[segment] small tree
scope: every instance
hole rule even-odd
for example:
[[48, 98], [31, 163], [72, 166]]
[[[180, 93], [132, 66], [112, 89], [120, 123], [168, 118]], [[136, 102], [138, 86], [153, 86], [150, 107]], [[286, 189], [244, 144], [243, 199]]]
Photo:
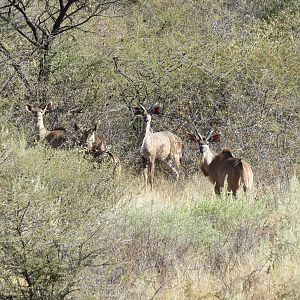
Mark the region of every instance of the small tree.
[[113, 8], [118, 2], [125, 2], [125, 0], [47, 0], [43, 1], [35, 0], [4, 0], [4, 2], [0, 7], [0, 33], [2, 36], [0, 44], [0, 52], [6, 61], [5, 63], [13, 68], [18, 77], [20, 78], [26, 90], [25, 95], [30, 98], [42, 102], [46, 101], [47, 97], [48, 84], [51, 71], [51, 61], [55, 55], [53, 49], [55, 45], [55, 41], [59, 41], [59, 37], [66, 33], [81, 28], [92, 19], [100, 16], [103, 12]]

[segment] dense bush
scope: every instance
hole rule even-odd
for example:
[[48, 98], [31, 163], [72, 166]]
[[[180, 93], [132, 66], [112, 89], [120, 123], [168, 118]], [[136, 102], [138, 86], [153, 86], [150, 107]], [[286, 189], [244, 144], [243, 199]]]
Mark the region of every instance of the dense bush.
[[0, 180], [1, 190], [0, 202], [1, 210], [1, 221], [0, 252], [1, 270], [0, 274], [1, 286], [0, 293], [4, 298], [7, 294], [14, 298], [35, 299], [62, 299], [72, 292], [79, 279], [78, 277], [85, 268], [93, 264], [95, 259], [105, 261], [110, 242], [104, 235], [105, 220], [102, 216], [106, 210], [111, 209], [123, 196], [127, 192], [126, 188], [112, 179], [112, 166], [102, 164], [101, 170], [94, 168], [92, 163], [83, 159], [81, 154], [63, 151], [54, 151], [41, 145], [28, 148], [24, 136], [17, 134], [13, 138], [7, 133], [2, 133], [1, 156], [1, 176]]
[[[122, 2], [109, 10], [112, 18], [95, 18], [78, 30], [67, 32], [56, 39], [49, 51], [49, 72], [47, 84], [47, 101], [52, 100], [59, 109], [46, 119], [48, 127], [63, 126], [72, 131], [74, 121], [89, 127], [93, 122], [100, 120], [100, 129], [117, 152], [126, 160], [133, 160], [135, 145], [139, 129], [137, 122], [133, 118], [129, 107], [138, 103], [150, 104], [157, 101], [164, 106], [164, 115], [153, 121], [154, 130], [169, 129], [185, 139], [193, 120], [203, 132], [212, 127], [222, 132], [224, 136], [222, 145], [232, 148], [236, 154], [246, 157], [254, 166], [256, 174], [271, 182], [281, 176], [284, 181], [289, 178], [295, 164], [299, 162], [298, 139], [299, 119], [299, 78], [298, 73], [300, 66], [298, 51], [299, 43], [299, 13], [297, 1], [270, 1], [265, 5], [258, 3], [223, 1], [213, 2], [205, 1], [200, 4], [196, 1], [154, 1], [146, 2], [134, 1], [127, 5]], [[9, 119], [14, 123], [24, 126], [27, 132], [33, 132], [33, 124], [29, 116], [22, 112], [25, 103], [39, 100], [29, 98], [26, 88], [19, 80], [11, 60], [6, 60], [7, 67], [1, 75], [1, 99], [3, 113], [10, 112]], [[1, 20], [1, 35], [6, 44], [6, 48], [18, 62], [33, 87], [39, 86], [35, 82], [39, 66], [38, 57], [34, 56], [22, 60], [26, 47], [34, 47], [25, 41]], [[195, 152], [186, 141], [185, 154], [190, 174], [194, 168], [190, 163], [195, 160]], [[120, 13], [121, 17], [115, 18], [113, 13]]]

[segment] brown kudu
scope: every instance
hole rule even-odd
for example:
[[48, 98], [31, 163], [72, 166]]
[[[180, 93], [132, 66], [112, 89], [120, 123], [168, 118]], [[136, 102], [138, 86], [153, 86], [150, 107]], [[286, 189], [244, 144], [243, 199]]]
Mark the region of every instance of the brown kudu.
[[96, 124], [91, 128], [87, 129], [83, 129], [81, 128], [76, 124], [74, 124], [74, 128], [76, 132], [79, 132], [79, 138], [78, 138], [76, 143], [77, 145], [85, 148], [86, 150], [86, 154], [88, 154], [94, 157], [95, 158], [97, 158], [106, 154], [110, 157], [111, 160], [114, 164], [114, 174], [119, 175], [120, 175], [121, 171], [121, 163], [119, 157], [111, 152], [108, 148], [106, 141], [98, 134], [97, 133], [97, 124]]
[[45, 113], [48, 112], [52, 111], [54, 107], [51, 101], [43, 108], [34, 108], [32, 104], [28, 104], [25, 106], [27, 111], [32, 113], [36, 119], [36, 128], [38, 135], [38, 139], [41, 140], [46, 140], [52, 148], [59, 148], [63, 146], [67, 141], [69, 139], [69, 135], [67, 131], [65, 129], [61, 128], [53, 129], [54, 130], [49, 130], [44, 126], [44, 122], [43, 118]]
[[176, 135], [168, 131], [156, 132], [152, 132], [150, 125], [152, 115], [159, 114], [162, 108], [157, 104], [156, 104], [147, 109], [141, 105], [137, 107], [133, 107], [133, 111], [135, 115], [139, 115], [143, 117], [143, 126], [140, 135], [138, 143], [139, 150], [143, 160], [144, 166], [144, 172], [145, 186], [147, 190], [148, 176], [148, 168], [150, 175], [150, 183], [151, 189], [153, 188], [154, 170], [156, 160], [163, 162], [169, 166], [176, 176], [176, 180], [180, 179], [179, 178], [181, 157], [182, 157], [182, 142], [180, 138]]
[[209, 179], [215, 186], [215, 193], [220, 194], [221, 190], [224, 186], [225, 179], [227, 178], [228, 192], [232, 191], [233, 196], [236, 196], [237, 190], [242, 186], [245, 193], [252, 187], [253, 183], [253, 173], [251, 167], [249, 163], [239, 158], [235, 158], [232, 154], [230, 150], [224, 149], [218, 154], [213, 153], [210, 149], [209, 144], [215, 142], [220, 142], [221, 134], [212, 134], [213, 131], [211, 131], [204, 137], [200, 135], [196, 129], [196, 134], [189, 134], [190, 141], [198, 142], [202, 156], [201, 169], [204, 175], [209, 177]]

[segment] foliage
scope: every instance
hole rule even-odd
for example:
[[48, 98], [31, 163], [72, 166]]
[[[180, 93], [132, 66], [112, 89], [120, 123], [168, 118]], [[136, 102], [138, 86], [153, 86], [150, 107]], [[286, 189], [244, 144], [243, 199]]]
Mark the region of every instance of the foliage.
[[[113, 166], [108, 162], [102, 162], [100, 169], [75, 150], [53, 150], [40, 143], [29, 147], [24, 134], [12, 129], [2, 128], [1, 133], [1, 165], [0, 182], [1, 186], [0, 259], [2, 268], [0, 274], [0, 294], [2, 298], [24, 299], [117, 298], [150, 298], [155, 295], [163, 298], [190, 298], [194, 295], [206, 296], [214, 293], [221, 297], [250, 296], [261, 298], [269, 298], [277, 295], [296, 296], [299, 276], [299, 242], [298, 209], [299, 182], [295, 176], [284, 193], [280, 192], [280, 186], [272, 185], [273, 191], [260, 192], [260, 186], [247, 198], [240, 194], [236, 200], [224, 194], [219, 198], [214, 198], [212, 185], [197, 175], [176, 185], [158, 178], [160, 185], [151, 193], [140, 190], [140, 181], [128, 166], [121, 177], [112, 180]], [[290, 258], [295, 263], [291, 267]]]
[[106, 260], [105, 255], [109, 243], [103, 237], [103, 224], [101, 218], [104, 212], [118, 201], [122, 194], [121, 186], [115, 182], [111, 180], [112, 168], [103, 164], [101, 173], [88, 162], [84, 160], [75, 152], [71, 154], [64, 151], [54, 151], [41, 145], [28, 149], [23, 135], [19, 140], [13, 140], [6, 134], [2, 134], [1, 189], [1, 242], [0, 259], [2, 267], [0, 277], [5, 286], [0, 292], [3, 296], [7, 294], [16, 298], [33, 299], [62, 299], [74, 290], [74, 286], [78, 281], [77, 277], [85, 267], [92, 265], [95, 259], [103, 258], [102, 264]]
[[[296, 149], [299, 142], [297, 133], [299, 126], [299, 79], [298, 72], [300, 65], [298, 52], [299, 44], [299, 13], [297, 1], [272, 1], [262, 9], [262, 4], [253, 2], [216, 1], [212, 6], [210, 1], [153, 1], [147, 2], [138, 1], [118, 6], [108, 11], [122, 14], [117, 18], [93, 18], [77, 30], [69, 31], [53, 44], [49, 78], [47, 82], [47, 98], [52, 100], [58, 107], [56, 114], [48, 117], [50, 126], [63, 125], [72, 131], [74, 121], [88, 127], [99, 120], [102, 133], [126, 161], [134, 161], [135, 147], [140, 125], [133, 118], [130, 107], [138, 103], [147, 105], [157, 101], [164, 106], [164, 113], [162, 117], [153, 121], [155, 130], [166, 129], [175, 132], [184, 139], [191, 126], [192, 120], [203, 132], [212, 127], [224, 135], [224, 142], [221, 146], [230, 145], [236, 154], [244, 157], [255, 166], [255, 173], [271, 182], [280, 175], [289, 180], [294, 165], [299, 161], [299, 153]], [[1, 90], [2, 100], [5, 104], [4, 113], [9, 109], [14, 112], [26, 103], [25, 88], [20, 83], [10, 66], [1, 74]], [[28, 69], [27, 73], [39, 72], [38, 67], [33, 61], [28, 64], [22, 53], [24, 45], [13, 46], [16, 35], [8, 35], [3, 22], [1, 33], [9, 51], [21, 59], [20, 67]], [[196, 152], [188, 144], [185, 153], [187, 173], [193, 173]], [[28, 131], [32, 125], [27, 114], [14, 114], [10, 119], [16, 124], [23, 124]], [[244, 7], [251, 5], [253, 13], [245, 14]], [[259, 164], [263, 159], [269, 170], [266, 175], [264, 167]], [[15, 60], [9, 59], [1, 63], [11, 65]]]
[[[299, 227], [297, 222], [299, 185], [299, 69], [299, 0], [242, 1], [226, 0], [184, 1], [180, 0], [80, 1], [6, 1], [0, 5], [0, 82], [1, 140], [0, 203], [1, 209], [0, 234], [0, 297], [9, 299], [128, 298], [197, 299], [201, 297], [214, 298], [299, 298]], [[139, 159], [135, 147], [141, 123], [132, 116], [131, 107], [139, 103], [149, 105], [159, 101], [164, 109], [161, 117], [153, 118], [153, 130], [171, 130], [184, 140], [183, 172], [186, 177], [177, 185], [158, 177], [157, 188], [151, 194], [141, 191], [138, 175]], [[254, 168], [256, 190], [247, 200], [239, 195], [238, 200], [228, 199], [224, 194], [220, 200], [212, 196], [213, 187], [198, 174], [198, 151], [184, 138], [193, 128], [193, 122], [202, 133], [211, 128], [222, 133], [223, 141], [213, 148], [217, 151], [224, 147], [232, 148], [234, 154], [248, 160]], [[65, 127], [72, 135], [74, 122], [84, 127], [91, 127], [94, 122], [123, 163], [123, 176], [113, 179], [111, 162], [105, 160], [100, 167], [74, 149], [55, 151], [35, 141], [34, 120], [24, 109], [25, 104], [31, 102], [36, 106], [51, 99], [57, 109], [45, 116], [46, 128]], [[61, 9], [59, 3], [71, 5], [56, 35], [51, 34]], [[29, 18], [29, 24], [15, 6], [22, 3]], [[39, 29], [36, 38], [33, 28]]]

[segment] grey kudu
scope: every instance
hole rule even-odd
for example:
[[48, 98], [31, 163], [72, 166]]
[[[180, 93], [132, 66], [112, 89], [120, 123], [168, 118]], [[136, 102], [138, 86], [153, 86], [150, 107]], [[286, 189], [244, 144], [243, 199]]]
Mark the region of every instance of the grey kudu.
[[182, 154], [182, 141], [178, 136], [168, 131], [152, 132], [151, 127], [151, 116], [161, 113], [161, 108], [156, 102], [156, 104], [147, 109], [141, 105], [132, 108], [135, 115], [139, 115], [143, 117], [143, 124], [138, 143], [139, 150], [143, 160], [145, 185], [147, 190], [148, 178], [148, 172], [149, 174], [149, 179], [151, 190], [153, 189], [153, 184], [155, 165], [155, 161], [158, 160], [166, 164], [175, 174], [177, 180], [179, 179], [180, 173], [180, 166]]

